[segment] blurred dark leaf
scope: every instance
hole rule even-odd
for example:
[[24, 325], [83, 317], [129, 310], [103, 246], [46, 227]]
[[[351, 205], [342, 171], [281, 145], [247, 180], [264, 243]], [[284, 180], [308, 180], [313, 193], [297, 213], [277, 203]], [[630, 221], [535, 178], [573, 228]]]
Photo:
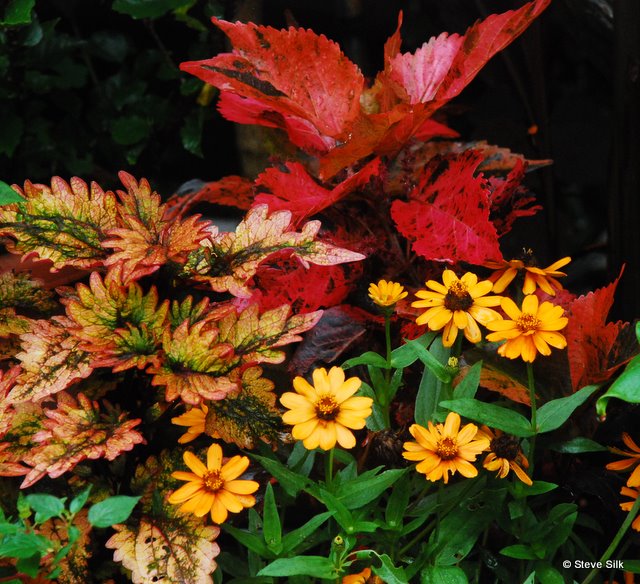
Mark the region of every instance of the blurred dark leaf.
[[164, 15], [168, 12], [185, 6], [189, 6], [193, 4], [193, 0], [115, 0], [112, 6], [113, 10], [129, 15], [136, 19], [151, 18], [157, 18]]
[[31, 13], [35, 4], [35, 0], [10, 0], [4, 11], [4, 17], [2, 21], [0, 21], [0, 25], [11, 26], [15, 26], [27, 24], [31, 22]]

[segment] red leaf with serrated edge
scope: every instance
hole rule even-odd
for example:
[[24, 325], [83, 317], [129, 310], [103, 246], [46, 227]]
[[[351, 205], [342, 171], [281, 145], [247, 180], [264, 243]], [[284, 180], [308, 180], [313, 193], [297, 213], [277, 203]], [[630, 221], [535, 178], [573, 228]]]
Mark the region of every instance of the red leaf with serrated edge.
[[331, 189], [326, 188], [317, 183], [310, 175], [302, 164], [295, 162], [288, 162], [283, 166], [278, 168], [272, 167], [263, 172], [256, 180], [256, 185], [266, 188], [272, 194], [260, 193], [255, 198], [255, 204], [268, 204], [270, 211], [285, 210], [290, 211], [297, 222], [314, 215], [339, 201], [350, 193], [364, 185], [380, 173], [382, 163], [379, 158], [375, 158], [358, 171]]
[[[226, 92], [237, 94], [246, 101], [232, 100], [233, 106], [227, 101], [224, 111], [232, 121], [244, 121], [255, 109], [257, 122], [263, 125], [281, 127], [287, 131], [292, 142], [300, 147], [315, 150], [323, 140], [329, 147], [338, 138], [345, 136], [352, 121], [360, 115], [360, 96], [365, 81], [358, 68], [343, 55], [338, 45], [325, 37], [303, 29], [278, 30], [249, 23], [234, 23], [213, 19], [214, 23], [228, 36], [234, 52], [222, 54], [208, 60], [183, 63], [181, 68]], [[303, 129], [295, 128], [295, 121]]]
[[489, 193], [486, 182], [481, 175], [473, 176], [483, 156], [475, 151], [468, 151], [460, 155], [447, 156], [431, 161], [420, 182], [410, 194], [408, 202], [397, 200], [392, 203], [391, 214], [400, 232], [412, 242], [414, 251], [428, 260], [442, 261], [453, 263], [461, 261], [482, 266], [487, 260], [502, 261], [498, 241], [498, 233], [489, 219], [490, 208]]
[[174, 220], [182, 217], [195, 206], [200, 203], [209, 203], [233, 207], [247, 211], [252, 205], [254, 197], [252, 181], [243, 177], [232, 175], [216, 181], [204, 184], [199, 190], [183, 195], [174, 195], [167, 200], [164, 218], [168, 220]]
[[530, 205], [535, 201], [535, 197], [527, 193], [526, 189], [521, 186], [527, 165], [521, 160], [516, 160], [515, 166], [505, 178], [493, 177], [489, 179], [489, 187], [491, 192], [489, 197], [491, 207], [490, 218], [500, 237], [511, 230], [514, 221], [519, 217], [533, 216], [543, 208], [539, 205]]
[[[587, 385], [608, 380], [616, 370], [627, 362], [632, 354], [621, 345], [624, 335], [630, 328], [627, 322], [606, 323], [607, 316], [612, 306], [615, 290], [622, 274], [624, 267], [616, 280], [607, 286], [574, 299], [568, 307], [569, 322], [564, 332], [566, 339], [572, 389], [577, 390]], [[637, 347], [634, 342], [634, 349], [637, 353]]]
[[551, 0], [534, 0], [516, 10], [492, 15], [469, 28], [463, 36], [444, 33], [431, 39], [413, 53], [400, 54], [400, 36], [398, 30], [385, 44], [385, 68], [378, 76], [373, 87], [363, 93], [362, 101], [369, 118], [367, 124], [358, 118], [351, 129], [350, 139], [332, 150], [322, 158], [320, 176], [326, 179], [371, 152], [381, 155], [394, 155], [416, 134], [432, 114], [462, 91], [493, 56], [516, 39], [548, 5]]
[[[304, 269], [298, 262], [290, 260], [259, 269], [255, 277], [260, 305], [263, 310], [275, 308], [285, 304], [290, 304], [295, 313], [304, 313], [314, 311], [321, 308], [328, 308], [341, 303], [351, 291], [355, 282], [362, 272], [362, 267], [361, 263], [335, 266], [318, 266], [310, 265], [308, 269]], [[311, 287], [308, 282], [314, 282]]]
[[135, 445], [145, 442], [143, 436], [133, 428], [141, 423], [141, 419], [127, 420], [124, 415], [114, 410], [104, 413], [100, 412], [98, 403], [90, 400], [81, 393], [77, 394], [77, 399], [63, 391], [57, 395], [57, 408], [44, 410], [46, 418], [43, 422], [44, 429], [33, 435], [32, 439], [36, 444], [24, 458], [24, 462], [32, 467], [20, 487], [27, 488], [45, 476], [56, 478], [68, 471], [84, 460], [103, 458], [113, 460], [123, 452], [131, 450]]

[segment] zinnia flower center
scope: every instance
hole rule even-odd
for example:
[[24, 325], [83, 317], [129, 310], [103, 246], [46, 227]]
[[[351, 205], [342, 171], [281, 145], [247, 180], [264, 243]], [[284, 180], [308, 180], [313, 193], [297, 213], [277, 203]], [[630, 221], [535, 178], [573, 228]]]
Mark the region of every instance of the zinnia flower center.
[[451, 438], [447, 437], [438, 441], [437, 446], [437, 453], [439, 457], [443, 460], [450, 460], [456, 457], [458, 453], [458, 449], [456, 441]]
[[519, 441], [515, 437], [508, 435], [502, 435], [493, 439], [490, 444], [490, 450], [499, 458], [503, 458], [510, 461], [515, 460], [519, 452]]
[[202, 476], [203, 483], [206, 489], [212, 491], [217, 491], [223, 487], [225, 482], [221, 475], [221, 472], [218, 470], [213, 470], [204, 474], [203, 478]]
[[524, 334], [533, 332], [537, 330], [540, 326], [541, 322], [536, 316], [528, 313], [524, 313], [517, 319], [516, 324], [519, 330]]
[[448, 287], [448, 291], [444, 299], [444, 304], [446, 308], [452, 311], [460, 310], [467, 311], [473, 304], [473, 299], [469, 293], [465, 284], [461, 281], [457, 280]]
[[320, 397], [315, 404], [316, 414], [319, 419], [324, 420], [333, 420], [336, 416], [339, 410], [339, 405], [334, 396], [329, 394], [320, 396]]

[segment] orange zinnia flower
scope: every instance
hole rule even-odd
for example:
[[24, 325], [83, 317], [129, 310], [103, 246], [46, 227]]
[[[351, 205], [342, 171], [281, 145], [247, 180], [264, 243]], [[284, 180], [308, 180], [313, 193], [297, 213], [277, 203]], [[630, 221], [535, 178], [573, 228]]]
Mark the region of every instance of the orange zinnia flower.
[[483, 426], [477, 435], [483, 435], [490, 441], [489, 448], [489, 452], [485, 458], [483, 463], [483, 467], [490, 471], [497, 471], [497, 476], [502, 479], [507, 477], [510, 470], [514, 472], [518, 479], [529, 486], [532, 485], [532, 480], [523, 469], [527, 469], [529, 465], [528, 461], [520, 448], [519, 440], [511, 435], [505, 434], [500, 430], [492, 430], [486, 426]]
[[176, 425], [188, 427], [187, 431], [177, 441], [182, 444], [190, 442], [194, 440], [205, 431], [205, 426], [206, 416], [208, 412], [208, 407], [202, 403], [199, 407], [194, 407], [182, 415], [172, 418], [171, 422]]
[[640, 447], [634, 441], [628, 433], [624, 432], [622, 435], [622, 439], [626, 446], [628, 446], [632, 452], [626, 451], [612, 447], [608, 449], [613, 453], [627, 457], [621, 460], [612, 462], [606, 465], [606, 469], [616, 471], [627, 470], [635, 466], [635, 467], [627, 482], [627, 487], [636, 487], [640, 486]]
[[520, 271], [524, 271], [524, 282], [522, 290], [525, 295], [532, 294], [537, 288], [554, 297], [557, 290], [562, 290], [562, 286], [555, 277], [567, 276], [564, 272], [557, 270], [571, 262], [571, 257], [565, 257], [544, 268], [538, 268], [532, 250], [524, 250], [523, 259], [515, 259], [501, 263], [495, 262], [488, 263], [489, 267], [498, 268], [488, 279], [494, 283], [493, 291], [497, 293], [503, 292], [515, 278]]
[[378, 284], [371, 283], [368, 290], [368, 294], [375, 304], [381, 307], [387, 307], [395, 305], [399, 300], [407, 296], [408, 292], [405, 291], [403, 286], [398, 283], [390, 281], [379, 280]]
[[289, 410], [282, 415], [283, 423], [293, 425], [292, 433], [293, 439], [302, 440], [305, 448], [311, 450], [319, 447], [324, 450], [331, 450], [338, 443], [344, 448], [354, 448], [356, 441], [351, 429], [363, 429], [367, 417], [372, 413], [373, 400], [368, 397], [353, 396], [361, 386], [361, 380], [355, 376], [345, 380], [345, 372], [339, 367], [332, 367], [328, 373], [324, 368], [315, 369], [312, 374], [314, 385], [310, 385], [304, 378], [297, 376], [292, 383], [297, 393], [287, 392], [281, 396], [280, 401]]
[[552, 353], [549, 345], [562, 350], [567, 344], [565, 337], [558, 332], [567, 325], [568, 319], [563, 316], [565, 310], [547, 301], [540, 304], [537, 295], [529, 295], [524, 298], [521, 311], [510, 298], [502, 298], [501, 306], [505, 312], [512, 320], [501, 319], [490, 322], [486, 325], [489, 330], [495, 331], [486, 336], [487, 341], [507, 341], [498, 348], [498, 353], [503, 356], [512, 359], [520, 357], [526, 362], [534, 362], [538, 352], [546, 357]]
[[186, 451], [183, 456], [184, 462], [192, 472], [176, 471], [171, 476], [179, 480], [189, 481], [167, 497], [170, 504], [181, 504], [180, 511], [201, 517], [210, 512], [212, 520], [219, 524], [227, 520], [228, 512], [237, 513], [248, 507], [254, 506], [256, 501], [252, 494], [259, 489], [259, 483], [251, 480], [237, 480], [249, 467], [249, 457], [236, 455], [223, 464], [223, 453], [221, 447], [214, 443], [208, 449], [206, 467], [193, 453]]
[[445, 347], [453, 346], [459, 330], [463, 330], [466, 338], [473, 343], [478, 343], [481, 339], [481, 333], [477, 323], [483, 324], [501, 318], [500, 314], [488, 307], [498, 306], [501, 300], [500, 296], [485, 296], [491, 291], [492, 283], [487, 280], [479, 282], [477, 276], [469, 271], [459, 279], [452, 270], [444, 270], [442, 278], [443, 284], [432, 280], [426, 281], [426, 287], [431, 290], [420, 290], [415, 295], [422, 300], [411, 303], [414, 308], [429, 308], [415, 320], [418, 325], [426, 324], [430, 329], [436, 331], [444, 328], [442, 342]]
[[[621, 490], [621, 495], [631, 497], [631, 501], [620, 503], [620, 507], [623, 511], [630, 512], [639, 494], [639, 491], [625, 486]], [[631, 526], [635, 530], [640, 532], [640, 513], [633, 521]]]
[[342, 584], [366, 584], [371, 575], [371, 569], [367, 567], [360, 572], [356, 574], [344, 576], [342, 579]]
[[436, 481], [442, 478], [448, 484], [449, 472], [453, 475], [457, 471], [467, 478], [476, 477], [479, 471], [470, 463], [475, 461], [477, 456], [489, 447], [489, 440], [483, 436], [479, 439], [474, 439], [478, 431], [478, 427], [470, 423], [460, 429], [461, 418], [456, 412], [450, 412], [447, 416], [445, 423], [435, 425], [429, 421], [427, 429], [415, 423], [408, 429], [416, 441], [405, 442], [403, 456], [407, 460], [420, 461], [415, 468], [417, 472], [425, 474], [428, 481]]

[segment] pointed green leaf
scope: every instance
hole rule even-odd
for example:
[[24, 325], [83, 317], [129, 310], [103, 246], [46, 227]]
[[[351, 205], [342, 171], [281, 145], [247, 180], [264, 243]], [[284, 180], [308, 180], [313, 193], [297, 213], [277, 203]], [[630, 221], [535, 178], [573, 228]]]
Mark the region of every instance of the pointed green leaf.
[[334, 512], [330, 511], [315, 516], [302, 526], [285, 535], [282, 539], [282, 554], [289, 554], [291, 553], [323, 524], [329, 517], [333, 516]]
[[[415, 411], [414, 416], [417, 423], [426, 427], [428, 422], [432, 420], [441, 400], [441, 394], [443, 382], [429, 367], [425, 367], [418, 390], [415, 405]], [[447, 361], [450, 354], [450, 349], [443, 346], [440, 338], [437, 338], [432, 344], [429, 354], [433, 356], [447, 372], [450, 380], [451, 372], [441, 364]], [[421, 345], [413, 345], [416, 347]]]
[[35, 523], [40, 524], [53, 517], [60, 517], [64, 509], [64, 500], [48, 494], [31, 494], [26, 496], [26, 500], [29, 505], [35, 512]]
[[541, 433], [549, 432], [558, 428], [569, 418], [572, 413], [590, 397], [593, 393], [599, 389], [600, 385], [590, 385], [583, 388], [570, 396], [549, 401], [537, 410], [537, 418], [538, 432]]
[[601, 452], [608, 451], [608, 448], [590, 439], [582, 437], [576, 437], [572, 439], [564, 442], [551, 444], [548, 448], [557, 452], [575, 454], [587, 452]]
[[408, 342], [392, 351], [391, 356], [391, 364], [393, 368], [400, 369], [407, 367], [414, 363], [418, 359], [418, 355], [415, 349], [416, 343], [423, 347], [429, 347], [439, 333], [431, 331], [418, 338]]
[[317, 556], [299, 556], [292, 558], [281, 558], [277, 559], [258, 572], [257, 576], [271, 576], [280, 577], [302, 575], [325, 579], [335, 579], [337, 576], [337, 572], [332, 562], [328, 558]]
[[530, 422], [522, 415], [509, 409], [489, 404], [473, 399], [465, 398], [441, 402], [440, 405], [449, 410], [454, 411], [468, 418], [518, 437], [528, 437], [533, 435]]
[[482, 361], [479, 361], [470, 368], [465, 376], [459, 384], [454, 388], [453, 396], [455, 399], [470, 398], [474, 398], [479, 385], [482, 368]]
[[88, 513], [88, 521], [95, 527], [109, 527], [115, 524], [122, 523], [127, 520], [137, 503], [141, 497], [123, 496], [113, 496], [91, 506]]
[[266, 544], [274, 553], [278, 554], [282, 548], [282, 532], [280, 518], [276, 504], [273, 489], [270, 483], [267, 483], [264, 498], [263, 521], [263, 533]]
[[268, 548], [262, 537], [241, 529], [234, 527], [226, 523], [223, 526], [224, 531], [232, 535], [235, 539], [249, 550], [264, 558], [268, 559], [273, 558], [275, 554]]
[[385, 519], [388, 527], [394, 529], [402, 528], [403, 523], [403, 519], [409, 500], [411, 492], [411, 475], [405, 475], [396, 482], [389, 497], [385, 511]]
[[342, 368], [346, 369], [360, 365], [369, 365], [384, 369], [386, 369], [387, 364], [385, 358], [373, 351], [368, 351], [357, 357], [348, 360], [343, 363]]
[[377, 474], [381, 467], [368, 471], [358, 477], [343, 484], [336, 490], [335, 495], [348, 509], [357, 509], [372, 501], [379, 496], [388, 488], [396, 482], [402, 475], [406, 473], [407, 469], [393, 469]]
[[463, 570], [456, 566], [427, 566], [420, 572], [420, 584], [467, 584], [468, 580]]
[[4, 182], [0, 180], [0, 205], [5, 205], [18, 202], [24, 202], [25, 199], [16, 192], [11, 186]]
[[299, 491], [305, 488], [309, 482], [309, 479], [289, 469], [279, 461], [273, 458], [268, 458], [254, 454], [250, 455], [260, 463], [271, 475], [277, 479], [286, 493], [293, 497], [295, 497]]
[[[602, 416], [606, 415], [606, 409], [609, 398], [616, 398], [629, 403], [640, 403], [640, 355], [638, 355], [629, 362], [624, 370], [618, 378], [613, 382], [609, 388], [596, 402], [596, 410], [598, 415]], [[636, 331], [639, 331], [637, 326]]]
[[513, 545], [507, 546], [501, 549], [499, 553], [508, 557], [519, 559], [534, 560], [539, 559], [539, 555], [535, 553], [531, 547], [527, 545], [519, 544], [515, 544]]
[[82, 508], [88, 499], [92, 486], [91, 484], [81, 492], [70, 502], [69, 509], [72, 514], [78, 513]]

